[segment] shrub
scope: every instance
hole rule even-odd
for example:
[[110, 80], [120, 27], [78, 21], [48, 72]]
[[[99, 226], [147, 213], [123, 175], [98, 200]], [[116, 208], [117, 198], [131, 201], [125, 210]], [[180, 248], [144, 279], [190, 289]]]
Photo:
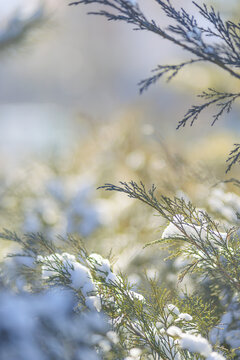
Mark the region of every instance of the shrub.
[[[184, 194], [173, 198], [163, 195], [157, 196], [155, 185], [147, 190], [144, 184], [133, 181], [117, 185], [105, 184], [100, 189], [120, 193], [145, 204], [165, 221], [160, 240], [145, 243], [145, 247], [156, 246], [168, 253], [167, 260], [172, 267], [177, 266], [178, 286], [166, 288], [156, 277], [146, 271], [145, 280], [139, 286], [129, 281], [126, 274], [116, 272], [113, 268], [113, 257], [105, 258], [95, 252], [89, 253], [78, 235], [59, 236], [56, 240], [52, 234], [29, 233], [21, 235], [5, 230], [0, 234], [0, 238], [14, 243], [19, 250], [8, 257], [2, 264], [0, 307], [1, 316], [0, 329], [1, 334], [0, 351], [2, 359], [18, 358], [23, 359], [155, 359], [184, 360], [197, 359], [218, 360], [240, 358], [240, 310], [239, 297], [240, 289], [239, 272], [240, 254], [239, 249], [240, 241], [237, 226], [239, 218], [239, 197], [232, 193], [225, 193], [220, 186], [211, 192], [211, 196], [205, 203], [222, 221], [218, 221], [203, 208], [196, 208]], [[71, 4], [102, 4], [104, 9], [91, 13], [105, 16], [110, 20], [124, 21], [134, 25], [137, 29], [151, 31], [189, 51], [197, 58], [178, 65], [159, 66], [153, 76], [140, 82], [141, 92], [165, 74], [171, 79], [185, 66], [198, 61], [208, 61], [221, 68], [231, 75], [239, 79], [240, 75], [235, 70], [239, 65], [240, 38], [238, 37], [239, 25], [229, 21], [223, 22], [221, 16], [212, 8], [194, 3], [200, 13], [213, 27], [203, 28], [198, 26], [197, 20], [182, 9], [178, 11], [167, 1], [157, 1], [164, 13], [176, 23], [164, 30], [153, 20], [148, 21], [135, 0], [82, 0]], [[213, 119], [214, 124], [224, 112], [229, 112], [233, 103], [240, 94], [224, 93], [211, 89], [200, 95], [205, 102], [201, 105], [192, 107], [180, 122], [178, 127], [194, 122], [202, 111], [209, 106], [217, 106], [218, 110]], [[230, 156], [228, 171], [239, 159], [239, 144]], [[209, 37], [218, 39], [217, 43], [207, 42]], [[180, 287], [180, 283], [187, 278], [186, 287]]]

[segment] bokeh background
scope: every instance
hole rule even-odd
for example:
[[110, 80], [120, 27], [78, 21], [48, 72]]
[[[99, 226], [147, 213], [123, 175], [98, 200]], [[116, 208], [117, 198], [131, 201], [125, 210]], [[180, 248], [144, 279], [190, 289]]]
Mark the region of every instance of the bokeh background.
[[[72, 143], [78, 134], [82, 136], [80, 128], [75, 131], [76, 116], [97, 122], [117, 121], [127, 112], [138, 112], [136, 116], [139, 120], [154, 124], [154, 128], [160, 131], [163, 137], [170, 136], [179, 142], [196, 136], [239, 128], [237, 109], [227, 118], [211, 129], [207, 115], [190, 130], [175, 132], [176, 124], [191, 104], [196, 101], [195, 95], [203, 89], [214, 84], [220, 89], [234, 86], [222, 71], [215, 71], [211, 66], [206, 68], [200, 65], [186, 70], [169, 85], [161, 81], [140, 97], [137, 84], [142, 79], [150, 75], [150, 71], [158, 64], [176, 63], [184, 59], [187, 55], [179, 49], [150, 33], [132, 31], [131, 26], [119, 23], [110, 23], [99, 17], [85, 15], [89, 9], [85, 6], [69, 7], [67, 0], [13, 0], [9, 2], [1, 1], [1, 29], [0, 38], [1, 50], [0, 54], [1, 64], [0, 71], [1, 81], [0, 88], [1, 124], [2, 140], [4, 147], [12, 140], [14, 147], [24, 138], [22, 152], [29, 146], [33, 149], [41, 143], [43, 147], [58, 144], [62, 147], [62, 140]], [[140, 5], [150, 17], [154, 18], [162, 24], [167, 23], [155, 1], [139, 0]], [[226, 2], [220, 1], [215, 2], [219, 9], [228, 17], [232, 17], [239, 6], [236, 0]], [[183, 5], [196, 15], [195, 10], [190, 1], [178, 1], [177, 6]], [[23, 131], [27, 126], [28, 132]]]
[[[238, 104], [226, 118], [222, 118], [214, 127], [210, 127], [210, 113], [205, 113], [192, 128], [175, 131], [176, 125], [186, 111], [196, 100], [196, 94], [211, 86], [220, 90], [237, 89], [237, 84], [221, 71], [211, 67], [199, 65], [185, 70], [169, 85], [161, 81], [140, 96], [137, 83], [148, 76], [157, 64], [179, 63], [186, 58], [186, 54], [154, 35], [132, 30], [130, 25], [108, 22], [102, 18], [85, 14], [90, 9], [85, 6], [69, 7], [67, 0], [0, 0], [0, 154], [0, 227], [20, 232], [41, 232], [56, 241], [56, 235], [75, 232], [84, 238], [89, 248], [107, 255], [113, 249], [118, 267], [123, 271], [127, 269], [135, 281], [139, 275], [139, 263], [149, 264], [146, 269], [149, 276], [157, 273], [160, 253], [141, 249], [145, 243], [157, 239], [164, 224], [151, 210], [119, 194], [107, 194], [95, 188], [107, 182], [142, 180], [148, 186], [155, 182], [160, 193], [183, 196], [227, 222], [236, 223], [237, 219], [231, 206], [239, 212], [238, 189], [231, 184], [214, 186], [222, 180], [229, 178], [225, 173], [227, 155], [238, 138], [240, 132]], [[156, 2], [148, 0], [138, 0], [148, 15], [163, 25], [167, 24]], [[226, 18], [233, 18], [239, 8], [239, 1], [206, 1], [217, 6]], [[176, 280], [175, 273], [180, 265], [169, 262], [164, 265], [167, 269], [167, 278], [162, 270], [161, 277], [170, 283]], [[177, 7], [182, 5], [196, 15], [191, 1], [176, 1]], [[239, 171], [236, 167], [230, 177], [237, 176]]]

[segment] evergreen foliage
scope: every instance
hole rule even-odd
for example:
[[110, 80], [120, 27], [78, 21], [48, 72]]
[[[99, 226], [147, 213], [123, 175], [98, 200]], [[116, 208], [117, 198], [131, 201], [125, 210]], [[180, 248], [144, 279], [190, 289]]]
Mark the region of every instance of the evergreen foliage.
[[[216, 11], [213, 7], [209, 8], [206, 4], [200, 5], [193, 0], [193, 3], [200, 15], [206, 21], [206, 26], [199, 26], [196, 18], [188, 13], [184, 8], [177, 10], [172, 4], [170, 0], [163, 1], [159, 0], [155, 0], [164, 14], [169, 18], [169, 26], [165, 29], [153, 19], [148, 19], [139, 7], [137, 1], [127, 0], [82, 0], [80, 1], [72, 2], [68, 5], [73, 5], [86, 4], [84, 5], [97, 4], [103, 6], [103, 9], [89, 12], [89, 14], [104, 16], [111, 21], [123, 21], [134, 26], [134, 30], [142, 30], [151, 32], [173, 43], [189, 53], [194, 58], [176, 65], [158, 65], [153, 71], [153, 75], [139, 82], [140, 90], [141, 93], [149, 88], [149, 86], [157, 82], [163, 75], [167, 75], [167, 81], [169, 81], [178, 74], [178, 72], [187, 66], [200, 61], [210, 63], [222, 69], [229, 75], [236, 79], [240, 80], [240, 74], [238, 70], [240, 63], [240, 23], [235, 23], [230, 20], [224, 21], [220, 13]], [[223, 92], [213, 89], [209, 89], [197, 96], [203, 100], [203, 103], [199, 105], [194, 105], [187, 111], [182, 120], [178, 121], [177, 130], [189, 123], [191, 127], [202, 112], [202, 111], [209, 107], [214, 107], [217, 109], [213, 117], [212, 126], [225, 113], [229, 113], [233, 104], [240, 96], [239, 92], [235, 93]], [[239, 162], [239, 144], [234, 144], [235, 148], [231, 151], [227, 161], [228, 162], [227, 173], [233, 165]]]
[[[159, 247], [171, 267], [175, 261], [180, 260], [177, 286], [167, 287], [141, 268], [144, 279], [139, 285], [129, 280], [127, 273], [114, 271], [114, 248], [107, 258], [90, 251], [78, 234], [54, 237], [51, 231], [54, 225], [46, 221], [52, 212], [40, 211], [33, 221], [49, 231], [42, 232], [29, 232], [20, 235], [13, 231], [5, 230], [0, 233], [0, 240], [13, 244], [16, 250], [1, 262], [0, 329], [0, 358], [4, 360], [13, 359], [28, 360], [32, 359], [95, 360], [219, 360], [240, 358], [240, 287], [239, 266], [240, 262], [239, 213], [239, 197], [234, 193], [225, 193], [221, 187], [214, 188], [205, 204], [209, 211], [195, 206], [183, 196], [166, 196], [158, 193], [154, 184], [148, 191], [143, 182], [130, 181], [115, 185], [108, 183], [98, 188], [115, 194], [119, 193], [148, 206], [162, 220], [161, 238], [150, 242], [146, 239], [142, 253], [153, 247]], [[70, 4], [99, 4], [104, 8], [90, 13], [104, 16], [109, 20], [124, 21], [133, 25], [135, 29], [151, 31], [183, 48], [196, 57], [178, 65], [158, 66], [153, 76], [140, 82], [140, 91], [145, 90], [165, 74], [170, 81], [184, 66], [200, 61], [209, 62], [221, 68], [235, 78], [240, 79], [238, 72], [240, 40], [238, 36], [240, 25], [230, 21], [224, 22], [219, 14], [212, 8], [194, 3], [202, 17], [208, 21], [209, 27], [203, 28], [198, 26], [197, 20], [183, 9], [177, 11], [169, 1], [156, 0], [163, 12], [173, 23], [165, 30], [154, 21], [146, 18], [135, 0], [82, 0]], [[62, 209], [70, 205], [71, 211], [66, 210], [72, 226], [76, 214], [92, 226], [78, 227], [76, 233], [84, 230], [86, 236], [97, 227], [96, 212], [86, 210], [88, 197], [84, 188], [76, 198], [77, 205], [69, 199], [69, 194], [64, 194], [58, 181], [50, 190]], [[233, 103], [240, 95], [210, 89], [201, 95], [204, 104], [190, 108], [178, 127], [193, 123], [204, 109], [210, 106], [217, 106], [218, 111], [213, 118], [213, 125], [224, 112], [229, 112]], [[230, 155], [228, 170], [239, 161], [240, 144], [236, 144]], [[187, 279], [186, 287], [180, 285]], [[81, 200], [83, 205], [78, 207]]]
[[[197, 359], [208, 358], [224, 358], [220, 355], [216, 355], [208, 341], [201, 336], [207, 337], [212, 327], [217, 325], [219, 313], [213, 304], [205, 304], [197, 294], [191, 295], [185, 293], [180, 296], [175, 293], [159, 287], [155, 280], [148, 280], [148, 289], [143, 290], [143, 296], [138, 292], [134, 291], [124, 275], [117, 275], [113, 272], [109, 261], [96, 254], [88, 254], [79, 238], [71, 236], [64, 240], [63, 247], [59, 247], [39, 234], [27, 234], [23, 237], [19, 237], [14, 232], [6, 231], [0, 235], [1, 239], [10, 240], [18, 243], [21, 247], [21, 253], [11, 255], [10, 261], [15, 262], [15, 285], [21, 293], [15, 296], [15, 301], [22, 301], [18, 298], [24, 289], [30, 289], [34, 292], [49, 291], [56, 288], [63, 293], [74, 295], [73, 309], [78, 323], [82, 321], [82, 314], [90, 311], [92, 318], [92, 331], [98, 333], [97, 341], [92, 340], [84, 345], [76, 343], [76, 349], [79, 353], [79, 358], [74, 354], [69, 356], [73, 359], [82, 359], [83, 354], [88, 357], [97, 348], [96, 358], [111, 359], [134, 359], [133, 352], [139, 355], [135, 358], [148, 359]], [[148, 197], [143, 188], [133, 183], [129, 185], [125, 184], [125, 191], [132, 197], [136, 196], [129, 190], [133, 184], [135, 193], [139, 191], [143, 196]], [[208, 261], [203, 257], [204, 248], [194, 250], [189, 248], [186, 256], [197, 255], [202, 259], [203, 266]], [[211, 276], [211, 267], [209, 263], [209, 267], [199, 266], [206, 276]], [[66, 342], [76, 341], [71, 332], [67, 336]], [[108, 325], [104, 325], [105, 320], [99, 316], [103, 313], [108, 317]], [[227, 349], [215, 347], [223, 353], [230, 353]], [[50, 328], [51, 336], [55, 336], [55, 328]], [[180, 199], [181, 208], [185, 208], [183, 203]], [[184, 229], [182, 232], [185, 239], [186, 233]], [[155, 203], [162, 207], [155, 198]], [[81, 346], [86, 347], [83, 353]], [[235, 289], [235, 283], [233, 279], [233, 289]], [[67, 322], [63, 322], [63, 330]], [[7, 281], [3, 277], [3, 284]], [[7, 280], [10, 276], [7, 271]], [[99, 320], [103, 321], [99, 326]], [[96, 338], [92, 334], [92, 339]]]

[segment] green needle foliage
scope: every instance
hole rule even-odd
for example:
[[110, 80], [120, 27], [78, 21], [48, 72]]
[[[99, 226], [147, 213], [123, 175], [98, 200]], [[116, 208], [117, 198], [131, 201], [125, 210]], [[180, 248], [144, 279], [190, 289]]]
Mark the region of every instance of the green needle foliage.
[[[199, 359], [206, 358], [197, 354], [193, 354], [181, 347], [179, 341], [186, 333], [191, 333], [193, 337], [199, 340], [199, 333], [206, 337], [213, 326], [217, 325], [218, 319], [215, 307], [211, 304], [206, 304], [196, 295], [189, 296], [186, 292], [180, 297], [176, 294], [160, 287], [154, 280], [148, 280], [148, 289], [143, 290], [143, 296], [133, 290], [127, 279], [123, 274], [113, 277], [112, 269], [107, 260], [93, 254], [89, 255], [79, 238], [71, 236], [65, 240], [63, 247], [58, 247], [38, 234], [31, 234], [20, 237], [9, 231], [0, 234], [1, 239], [11, 240], [21, 245], [21, 253], [12, 255], [11, 261], [21, 258], [31, 260], [31, 266], [24, 261], [15, 269], [15, 280], [24, 279], [24, 288], [31, 288], [33, 292], [42, 291], [47, 288], [60, 287], [64, 292], [64, 288], [74, 293], [75, 299], [75, 313], [90, 312], [89, 299], [98, 299], [99, 303], [97, 309], [105, 313], [108, 317], [111, 331], [114, 331], [118, 339], [117, 343], [108, 342], [107, 350], [103, 347], [100, 352], [102, 359], [128, 359], [128, 355], [137, 350], [143, 359]], [[73, 279], [73, 275], [78, 266], [88, 274], [90, 283], [94, 284], [94, 288], [86, 292], [83, 286], [77, 286]], [[108, 335], [102, 333], [99, 343], [95, 344], [95, 348], [101, 348], [103, 340]], [[170, 333], [176, 324], [181, 334]], [[66, 248], [72, 254], [66, 253]], [[135, 190], [139, 189], [134, 183]], [[111, 281], [107, 278], [111, 274]], [[226, 348], [221, 351], [227, 352]], [[144, 193], [141, 187], [140, 192]]]
[[156, 189], [154, 184], [148, 192], [143, 184], [139, 185], [135, 182], [126, 183], [122, 181], [119, 186], [108, 184], [100, 187], [108, 191], [116, 191], [125, 193], [131, 198], [137, 199], [152, 207], [156, 211], [171, 224], [171, 231], [161, 239], [147, 245], [159, 244], [167, 247], [170, 252], [173, 256], [185, 256], [191, 260], [189, 264], [184, 268], [180, 276], [181, 280], [188, 272], [200, 272], [208, 276], [218, 284], [224, 284], [228, 283], [233, 292], [240, 290], [239, 273], [240, 254], [238, 250], [240, 243], [237, 234], [237, 228], [230, 227], [226, 232], [222, 232], [218, 223], [216, 222], [204, 211], [196, 209], [189, 201], [188, 203], [182, 198], [174, 198], [173, 200], [167, 197], [163, 196], [158, 200], [154, 193]]

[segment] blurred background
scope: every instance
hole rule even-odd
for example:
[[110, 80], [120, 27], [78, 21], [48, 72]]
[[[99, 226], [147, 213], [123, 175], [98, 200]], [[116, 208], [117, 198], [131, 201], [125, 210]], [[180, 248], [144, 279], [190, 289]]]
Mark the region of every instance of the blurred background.
[[[141, 180], [149, 186], [154, 182], [161, 193], [182, 196], [195, 202], [197, 206], [205, 208], [227, 223], [237, 223], [234, 210], [239, 211], [238, 189], [231, 184], [214, 186], [221, 180], [228, 178], [225, 174], [225, 160], [240, 132], [239, 111], [237, 104], [227, 118], [223, 118], [212, 128], [210, 124], [210, 114], [204, 113], [193, 127], [176, 131], [176, 125], [190, 106], [196, 102], [196, 94], [211, 86], [221, 90], [235, 89], [237, 84], [216, 68], [198, 65], [185, 69], [170, 85], [160, 81], [140, 97], [137, 83], [150, 75], [151, 70], [158, 64], [175, 64], [185, 59], [187, 55], [179, 49], [149, 33], [133, 31], [130, 25], [107, 22], [103, 18], [87, 15], [88, 7], [82, 5], [69, 7], [67, 0], [0, 0], [0, 172], [0, 227], [22, 232], [42, 232], [54, 240], [57, 234], [64, 235], [69, 232], [74, 232], [85, 238], [89, 247], [106, 255], [113, 248], [118, 257], [117, 262], [122, 271], [132, 266], [129, 272], [136, 282], [138, 265], [147, 257], [151, 257], [149, 275], [155, 274], [155, 262], [159, 263], [159, 255], [148, 250], [141, 251], [144, 244], [159, 237], [159, 232], [164, 224], [160, 218], [154, 217], [151, 210], [119, 194], [106, 194], [96, 188], [106, 182]], [[239, 8], [239, 1], [206, 1], [216, 6], [226, 18], [233, 18]], [[140, 5], [148, 15], [163, 25], [167, 23], [156, 3], [149, 0], [139, 0]], [[176, 6], [182, 5], [195, 15], [195, 9], [190, 1], [178, 1]], [[169, 281], [175, 281], [174, 272], [168, 272]], [[230, 176], [238, 176], [237, 166]], [[165, 267], [174, 265], [168, 262]]]
[[[108, 22], [99, 17], [85, 15], [93, 6], [68, 6], [67, 0], [13, 0], [9, 2], [1, 1], [0, 56], [1, 65], [0, 70], [1, 81], [0, 86], [0, 120], [3, 146], [5, 149], [10, 140], [14, 145], [13, 149], [15, 157], [17, 145], [24, 153], [27, 147], [33, 148], [41, 145], [45, 149], [47, 143], [51, 146], [62, 146], [63, 137], [67, 142], [72, 143], [76, 137], [75, 124], [76, 117], [90, 119], [95, 122], [116, 121], [127, 112], [136, 111], [138, 119], [152, 123], [161, 133], [163, 137], [170, 136], [180, 141], [208, 133], [240, 127], [235, 120], [238, 116], [237, 110], [211, 130], [207, 116], [196, 124], [192, 129], [175, 132], [176, 125], [190, 105], [196, 100], [195, 96], [198, 92], [214, 83], [219, 88], [226, 88], [226, 76], [220, 71], [216, 73], [210, 65], [207, 69], [199, 65], [183, 71], [170, 85], [161, 81], [141, 96], [139, 95], [137, 83], [150, 75], [150, 71], [158, 64], [176, 63], [184, 59], [187, 55], [179, 49], [154, 35], [149, 33], [132, 31], [130, 25]], [[164, 25], [167, 21], [162, 15], [158, 5], [153, 1], [140, 0], [139, 4], [149, 16]], [[233, 0], [227, 2], [217, 1], [217, 7], [228, 17], [232, 17], [239, 5]], [[178, 1], [177, 6], [183, 5], [194, 14], [195, 10], [190, 1]], [[77, 128], [80, 138], [82, 129]], [[232, 88], [231, 81], [227, 81], [228, 86]], [[28, 131], [23, 130], [27, 127]]]

